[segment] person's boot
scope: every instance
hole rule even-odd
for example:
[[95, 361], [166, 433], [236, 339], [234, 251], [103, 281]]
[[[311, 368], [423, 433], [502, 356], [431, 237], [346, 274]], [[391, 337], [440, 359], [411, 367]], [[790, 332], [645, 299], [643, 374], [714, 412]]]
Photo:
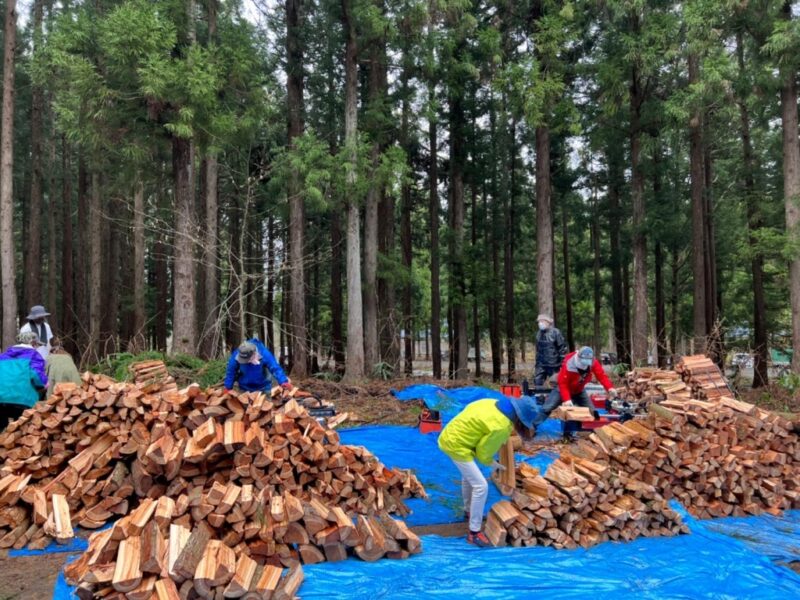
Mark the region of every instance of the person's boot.
[[470, 532], [467, 537], [467, 543], [474, 545], [480, 548], [492, 547], [491, 543], [485, 535], [481, 532]]

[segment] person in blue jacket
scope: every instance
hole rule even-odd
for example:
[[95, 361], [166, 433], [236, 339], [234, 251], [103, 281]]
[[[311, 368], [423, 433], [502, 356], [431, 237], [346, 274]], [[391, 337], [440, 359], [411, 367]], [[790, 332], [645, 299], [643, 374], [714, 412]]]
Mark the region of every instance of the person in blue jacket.
[[289, 379], [271, 352], [257, 339], [253, 338], [244, 342], [233, 353], [228, 363], [224, 385], [226, 391], [233, 389], [234, 384], [238, 384], [239, 389], [246, 392], [257, 391], [269, 392], [272, 386], [270, 374], [284, 389], [291, 389], [292, 385]]
[[37, 351], [38, 337], [36, 333], [28, 331], [20, 333], [17, 337], [18, 344], [7, 349], [4, 353], [0, 354], [0, 431], [4, 430], [9, 422], [18, 419], [26, 408], [30, 408], [43, 397], [48, 381], [45, 371], [45, 362]]

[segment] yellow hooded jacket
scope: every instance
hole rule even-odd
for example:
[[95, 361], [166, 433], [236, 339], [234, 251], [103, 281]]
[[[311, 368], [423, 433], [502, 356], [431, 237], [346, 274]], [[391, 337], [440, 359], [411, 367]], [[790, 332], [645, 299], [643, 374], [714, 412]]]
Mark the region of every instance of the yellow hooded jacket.
[[496, 399], [485, 399], [472, 402], [447, 425], [439, 436], [438, 447], [453, 460], [461, 462], [468, 462], [476, 458], [480, 462], [485, 465], [491, 465], [495, 454], [499, 451], [500, 447], [509, 439], [513, 429], [513, 423], [496, 406]]

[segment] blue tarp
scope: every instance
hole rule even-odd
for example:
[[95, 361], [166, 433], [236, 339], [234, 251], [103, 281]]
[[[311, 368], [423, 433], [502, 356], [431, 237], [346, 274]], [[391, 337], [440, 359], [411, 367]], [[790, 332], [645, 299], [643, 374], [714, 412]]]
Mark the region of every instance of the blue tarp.
[[[460, 474], [450, 459], [440, 451], [437, 445], [438, 434], [420, 434], [416, 428], [397, 426], [371, 426], [359, 428], [340, 430], [341, 443], [365, 446], [389, 467], [413, 469], [428, 493], [429, 499], [409, 499], [406, 503], [414, 512], [406, 519], [411, 526], [452, 523], [463, 519], [463, 503], [461, 497]], [[542, 453], [534, 458], [518, 456], [518, 458], [544, 469], [553, 459], [553, 455]], [[490, 486], [487, 508], [502, 497], [494, 486]], [[490, 471], [489, 467], [481, 467], [487, 478]]]
[[[431, 409], [441, 411], [443, 422], [446, 423], [456, 415], [468, 404], [474, 401], [488, 398], [501, 399], [506, 397], [498, 391], [482, 387], [468, 387], [452, 389], [446, 389], [430, 384], [416, 384], [399, 391], [392, 390], [393, 395], [400, 401], [421, 400]], [[547, 418], [537, 429], [536, 440], [548, 440], [559, 439], [562, 435], [562, 421]]]
[[[399, 600], [417, 600], [422, 597], [453, 598], [551, 598], [584, 600], [617, 599], [740, 599], [751, 598], [784, 600], [800, 595], [800, 577], [789, 569], [779, 566], [735, 539], [715, 532], [681, 511], [692, 530], [692, 534], [668, 538], [641, 538], [629, 543], [608, 542], [587, 550], [579, 549], [571, 551], [540, 547], [524, 548], [480, 549], [467, 545], [462, 538], [445, 538], [433, 535], [423, 536], [423, 553], [403, 561], [382, 560], [375, 563], [366, 563], [356, 559], [303, 567], [307, 577], [300, 591], [303, 599], [346, 600], [371, 600], [378, 597]], [[55, 586], [53, 600], [75, 600], [61, 573]]]
[[624, 599], [702, 598], [725, 599], [759, 598], [784, 600], [800, 595], [800, 576], [785, 568], [777, 566], [739, 542], [707, 530], [704, 525], [686, 516], [693, 534], [670, 538], [641, 538], [629, 543], [605, 543], [590, 549], [569, 551], [538, 547], [526, 548], [478, 549], [467, 545], [463, 539], [423, 536], [423, 553], [408, 560], [366, 563], [353, 559], [344, 562], [306, 567], [306, 580], [301, 591], [303, 599], [350, 600], [442, 598], [495, 598]]
[[53, 541], [45, 548], [41, 550], [30, 550], [25, 548], [17, 550], [10, 550], [7, 555], [12, 558], [16, 557], [33, 556], [56, 553], [69, 553], [82, 552], [88, 548], [88, 541], [82, 537], [75, 537], [65, 544], [59, 544]]
[[800, 560], [800, 510], [787, 511], [780, 517], [769, 515], [742, 517], [731, 517], [704, 521], [707, 529], [739, 540], [755, 552], [767, 556], [773, 561], [786, 563]]

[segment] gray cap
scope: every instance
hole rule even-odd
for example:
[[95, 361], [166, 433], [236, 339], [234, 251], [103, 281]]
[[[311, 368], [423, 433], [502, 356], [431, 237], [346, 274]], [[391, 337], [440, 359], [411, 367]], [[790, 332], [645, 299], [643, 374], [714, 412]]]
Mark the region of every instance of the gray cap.
[[553, 318], [549, 315], [545, 313], [544, 313], [537, 315], [537, 322], [540, 321], [546, 321], [550, 323], [551, 324], [555, 323], [554, 322]]
[[577, 356], [580, 360], [587, 361], [594, 361], [594, 353], [593, 348], [586, 346], [580, 348], [577, 352]]
[[50, 316], [50, 313], [46, 311], [44, 307], [40, 305], [35, 305], [30, 309], [30, 313], [25, 319], [30, 321]]
[[253, 343], [249, 342], [245, 342], [240, 345], [238, 349], [238, 353], [236, 359], [241, 364], [247, 364], [252, 358], [256, 352], [257, 348]]

